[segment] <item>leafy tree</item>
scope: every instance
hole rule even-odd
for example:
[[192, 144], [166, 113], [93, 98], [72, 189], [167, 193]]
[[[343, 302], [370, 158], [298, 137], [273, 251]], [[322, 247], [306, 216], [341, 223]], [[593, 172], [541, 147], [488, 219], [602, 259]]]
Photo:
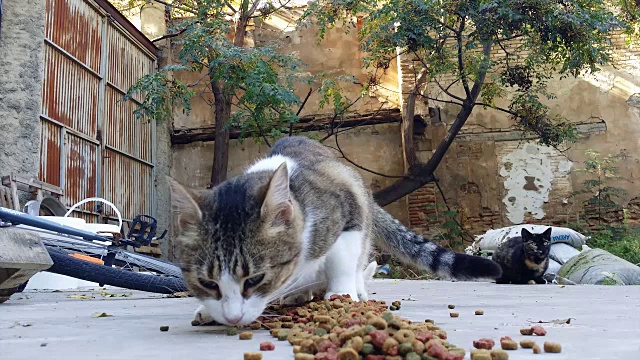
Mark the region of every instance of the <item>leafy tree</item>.
[[[555, 97], [547, 89], [548, 82], [555, 77], [577, 76], [583, 72], [596, 72], [599, 66], [609, 62], [610, 41], [607, 34], [614, 29], [629, 29], [628, 23], [619, 19], [610, 10], [610, 2], [599, 0], [429, 0], [317, 0], [310, 5], [300, 23], [317, 25], [319, 40], [340, 22], [348, 24], [347, 31], [357, 31], [365, 57], [365, 65], [370, 69], [373, 77], [389, 67], [398, 55], [412, 56], [420, 63], [415, 73], [416, 85], [409, 95], [408, 107], [403, 117], [403, 137], [405, 149], [412, 149], [410, 133], [416, 96], [423, 96], [434, 103], [458, 105], [460, 109], [447, 134], [438, 146], [428, 162], [410, 164], [407, 175], [389, 187], [379, 191], [374, 195], [379, 204], [386, 205], [418, 189], [434, 179], [434, 172], [462, 127], [476, 108], [491, 108], [507, 113], [522, 130], [537, 135], [543, 144], [556, 147], [576, 137], [576, 128], [566, 119], [551, 115], [544, 101]], [[362, 27], [355, 29], [355, 16], [362, 16]], [[422, 89], [427, 84], [436, 90], [424, 95]], [[509, 106], [501, 107], [496, 104], [497, 98], [507, 101]], [[502, 54], [497, 56], [493, 49], [499, 49]]]
[[[246, 47], [246, 32], [254, 18], [265, 18], [286, 6], [276, 0], [182, 0], [169, 3], [158, 0], [185, 18], [175, 24], [170, 33], [162, 38], [173, 38], [181, 46], [178, 54], [179, 64], [166, 66], [158, 72], [142, 77], [128, 92], [126, 99], [137, 93], [143, 93], [145, 98], [135, 114], [141, 118], [147, 116], [157, 119], [168, 117], [176, 106], [187, 112], [191, 109], [191, 99], [196, 95], [192, 88], [202, 83], [214, 96], [215, 126], [216, 130], [213, 163], [210, 186], [214, 186], [226, 179], [228, 161], [229, 129], [236, 126], [243, 133], [259, 134], [266, 142], [267, 136], [277, 136], [288, 128], [289, 124], [298, 120], [293, 108], [301, 99], [294, 93], [296, 81], [310, 81], [299, 74], [301, 63], [295, 55], [280, 52], [275, 46]], [[187, 84], [172, 75], [176, 71], [194, 72], [202, 75], [196, 83]], [[138, 0], [128, 0], [126, 6], [135, 6]]]

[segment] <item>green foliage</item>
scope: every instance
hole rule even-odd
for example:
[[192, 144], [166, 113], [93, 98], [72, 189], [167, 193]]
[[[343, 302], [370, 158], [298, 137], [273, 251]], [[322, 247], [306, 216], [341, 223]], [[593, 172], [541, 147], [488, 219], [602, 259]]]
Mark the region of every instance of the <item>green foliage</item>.
[[[291, 123], [299, 121], [293, 108], [301, 101], [294, 91], [296, 83], [313, 81], [310, 77], [302, 75], [302, 62], [293, 54], [283, 53], [274, 45], [250, 48], [236, 45], [229, 35], [232, 31], [230, 22], [227, 17], [230, 12], [238, 11], [248, 20], [254, 2], [249, 0], [227, 2], [223, 0], [204, 0], [195, 2], [184, 1], [179, 3], [180, 8], [188, 10], [192, 16], [179, 22], [170, 32], [181, 34], [172, 41], [181, 47], [177, 56], [180, 64], [165, 67], [158, 72], [143, 77], [128, 91], [127, 99], [137, 93], [144, 95], [143, 103], [136, 111], [136, 116], [160, 119], [170, 115], [176, 105], [188, 113], [191, 109], [190, 102], [197, 94], [191, 89], [202, 88], [216, 96], [216, 102], [211, 106], [236, 106], [226, 126], [240, 130], [241, 137], [252, 136], [258, 140], [268, 136], [275, 137], [281, 136]], [[197, 82], [189, 85], [171, 78], [174, 71], [190, 72], [202, 75]], [[268, 15], [268, 11], [255, 16]]]
[[433, 204], [427, 204], [427, 209], [435, 209], [437, 212], [437, 224], [435, 227], [438, 233], [431, 238], [440, 244], [453, 250], [464, 250], [464, 237], [465, 233], [458, 220], [460, 216], [459, 211], [449, 209], [446, 204], [438, 203]]
[[[301, 24], [316, 24], [320, 40], [339, 23], [345, 23], [347, 31], [353, 30], [353, 17], [357, 14], [366, 14], [358, 33], [362, 49], [366, 54], [364, 62], [371, 72], [387, 69], [396, 58], [398, 49], [421, 61], [427, 70], [428, 82], [434, 83], [447, 95], [462, 107], [461, 113], [465, 114], [476, 105], [478, 94], [471, 91], [475, 87], [482, 90], [482, 106], [495, 108], [508, 112], [522, 129], [538, 136], [543, 144], [556, 146], [566, 141], [575, 141], [576, 128], [565, 119], [549, 114], [549, 109], [542, 101], [554, 97], [547, 92], [547, 83], [554, 75], [577, 76], [583, 72], [597, 71], [599, 66], [610, 61], [608, 32], [618, 28], [629, 29], [629, 24], [616, 17], [602, 0], [505, 0], [501, 1], [483, 0], [388, 0], [380, 2], [369, 0], [320, 0], [312, 3], [301, 20]], [[507, 109], [495, 107], [495, 99], [504, 98], [507, 93], [513, 94]], [[454, 85], [465, 93], [462, 97], [450, 91]], [[500, 48], [504, 55], [496, 56], [490, 49]], [[440, 83], [445, 79], [451, 79], [452, 74], [454, 80], [450, 83]], [[440, 98], [428, 98], [437, 103]]]
[[585, 153], [587, 157], [583, 168], [574, 170], [575, 172], [587, 174], [588, 177], [582, 181], [582, 189], [572, 192], [572, 197], [587, 196], [584, 206], [585, 213], [595, 213], [598, 217], [598, 225], [601, 225], [603, 216], [609, 211], [620, 208], [616, 200], [623, 199], [627, 194], [624, 189], [611, 185], [609, 182], [622, 179], [619, 173], [618, 162], [629, 158], [629, 155], [623, 152], [608, 155], [603, 157], [597, 152], [589, 149]]

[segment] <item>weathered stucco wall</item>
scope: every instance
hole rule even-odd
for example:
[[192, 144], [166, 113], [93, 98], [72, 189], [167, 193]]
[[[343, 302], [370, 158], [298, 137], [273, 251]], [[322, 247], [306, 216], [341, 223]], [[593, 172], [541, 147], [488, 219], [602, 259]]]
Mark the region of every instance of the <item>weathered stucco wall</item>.
[[3, 5], [2, 36], [0, 40], [0, 132], [2, 136], [0, 143], [0, 175], [7, 175], [12, 171], [23, 176], [37, 176], [39, 169], [40, 137], [41, 90], [42, 84], [45, 0], [27, 0], [23, 1], [5, 1]]

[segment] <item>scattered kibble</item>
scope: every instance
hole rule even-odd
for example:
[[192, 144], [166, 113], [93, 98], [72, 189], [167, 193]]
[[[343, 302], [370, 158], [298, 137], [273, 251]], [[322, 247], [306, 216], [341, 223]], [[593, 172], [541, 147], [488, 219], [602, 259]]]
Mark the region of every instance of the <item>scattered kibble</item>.
[[359, 360], [359, 354], [354, 349], [350, 348], [343, 348], [338, 351], [337, 358], [337, 360]]
[[254, 322], [249, 325], [249, 327], [253, 330], [260, 330], [261, 328], [261, 324], [258, 322]]
[[541, 353], [541, 349], [538, 344], [534, 345], [532, 349], [534, 354], [539, 354]]
[[242, 340], [251, 340], [253, 337], [253, 332], [249, 331], [246, 331], [239, 334], [239, 339]]
[[475, 310], [475, 315], [484, 315], [484, 311], [482, 310]]
[[560, 353], [562, 349], [561, 346], [561, 344], [553, 342], [545, 342], [543, 346], [544, 347], [544, 351], [548, 353]]
[[279, 341], [285, 341], [288, 339], [289, 333], [288, 331], [280, 330], [279, 332], [278, 330], [276, 337], [277, 337]]
[[532, 335], [533, 333], [533, 329], [531, 328], [521, 328], [520, 331], [521, 335]]
[[486, 349], [473, 349], [475, 350], [471, 350], [471, 360], [492, 360], [490, 351]]
[[509, 359], [509, 355], [507, 351], [499, 349], [495, 349], [490, 351], [490, 355], [492, 360], [507, 360]]
[[238, 334], [238, 329], [235, 327], [228, 327], [226, 330], [226, 335], [231, 336], [239, 335]]
[[244, 360], [261, 360], [262, 358], [262, 353], [258, 352], [245, 352], [244, 355]]
[[495, 341], [491, 339], [487, 338], [482, 338], [478, 340], [474, 340], [473, 343], [474, 348], [479, 349], [491, 350], [495, 345]]
[[500, 341], [501, 347], [504, 350], [516, 350], [518, 349], [518, 345], [515, 341], [507, 339], [505, 339]]
[[450, 312], [450, 317], [455, 318], [459, 317], [459, 313], [455, 312]]
[[274, 344], [271, 342], [261, 342], [260, 345], [260, 351], [273, 351], [275, 348], [275, 344]]
[[165, 332], [169, 330], [169, 326], [163, 325], [165, 326], [160, 326], [160, 331]]
[[294, 360], [314, 360], [315, 358], [315, 356], [311, 354], [301, 353], [296, 353], [294, 357]]
[[389, 308], [390, 311], [397, 311], [398, 309], [398, 307], [394, 305], [391, 305]]
[[523, 348], [533, 348], [536, 344], [537, 343], [533, 340], [521, 340], [520, 342], [520, 346]]
[[542, 326], [533, 326], [531, 329], [533, 334], [539, 336], [544, 336], [548, 333], [547, 332]]
[[451, 304], [449, 304], [448, 307], [450, 309], [455, 309], [455, 305]]

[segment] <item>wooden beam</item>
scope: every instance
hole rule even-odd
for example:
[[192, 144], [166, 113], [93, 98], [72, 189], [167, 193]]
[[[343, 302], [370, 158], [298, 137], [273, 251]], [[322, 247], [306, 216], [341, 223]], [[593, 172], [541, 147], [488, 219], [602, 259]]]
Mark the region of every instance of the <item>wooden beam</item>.
[[[340, 128], [340, 129], [371, 125], [401, 122], [401, 114], [399, 109], [388, 109], [367, 113], [350, 113], [344, 116], [342, 120], [336, 120], [333, 124], [333, 128]], [[190, 128], [182, 128], [174, 129], [171, 138], [172, 144], [187, 144], [200, 141], [205, 142], [214, 141], [215, 137], [215, 127], [209, 126], [210, 127]], [[299, 122], [295, 123], [293, 127], [294, 132], [325, 131], [331, 128], [332, 115], [313, 115], [301, 117]], [[240, 136], [240, 132], [237, 128], [230, 130], [230, 139], [238, 139]], [[254, 134], [245, 134], [247, 138]]]

